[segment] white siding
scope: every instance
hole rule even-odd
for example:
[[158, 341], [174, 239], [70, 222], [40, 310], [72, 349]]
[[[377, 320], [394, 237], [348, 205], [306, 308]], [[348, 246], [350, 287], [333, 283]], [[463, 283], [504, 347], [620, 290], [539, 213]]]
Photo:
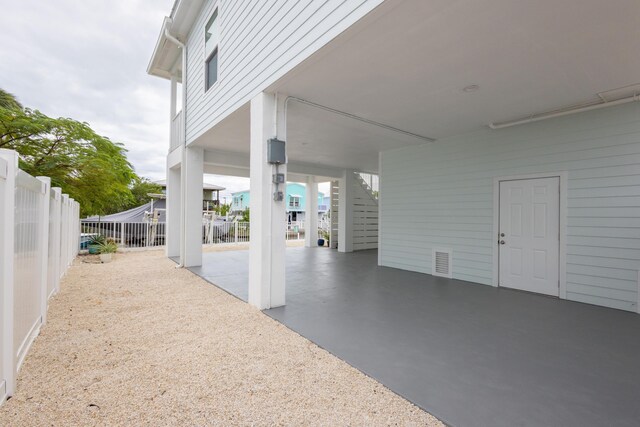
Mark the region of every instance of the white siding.
[[357, 177], [353, 181], [354, 188], [353, 209], [353, 251], [359, 250], [374, 249], [378, 247], [378, 225], [379, 219], [378, 206], [378, 202], [366, 188], [362, 185]]
[[[190, 143], [229, 113], [248, 101], [256, 94], [278, 79], [380, 3], [382, 0], [345, 0], [311, 1], [275, 0], [219, 1], [209, 0], [205, 4], [189, 36], [187, 43], [187, 143]], [[218, 14], [220, 21], [219, 68], [218, 82], [205, 94], [204, 83], [204, 26], [217, 4], [220, 9]]]
[[634, 104], [495, 131], [489, 129], [440, 140], [433, 144], [382, 153], [381, 195], [384, 199], [384, 209], [381, 213], [381, 264], [431, 274], [431, 247], [448, 247], [453, 249], [453, 278], [485, 284], [492, 283], [493, 213], [493, 177], [512, 175], [568, 171], [567, 256], [567, 299], [633, 311], [637, 309], [640, 260], [640, 104]]

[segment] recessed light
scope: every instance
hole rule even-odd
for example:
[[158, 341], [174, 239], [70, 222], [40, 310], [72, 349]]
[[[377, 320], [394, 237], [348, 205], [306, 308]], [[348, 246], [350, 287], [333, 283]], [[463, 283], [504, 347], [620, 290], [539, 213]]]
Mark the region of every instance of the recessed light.
[[470, 93], [477, 91], [479, 88], [479, 86], [474, 84], [475, 85], [470, 85], [463, 88], [463, 92]]

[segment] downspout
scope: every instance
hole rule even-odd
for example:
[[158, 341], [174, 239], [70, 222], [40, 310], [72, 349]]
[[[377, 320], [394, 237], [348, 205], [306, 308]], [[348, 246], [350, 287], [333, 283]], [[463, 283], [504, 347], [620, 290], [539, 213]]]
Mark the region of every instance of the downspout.
[[[170, 33], [168, 26], [174, 22], [170, 17], [164, 29], [164, 34], [167, 39], [178, 46], [182, 52], [182, 76], [181, 80], [182, 86], [182, 115], [184, 131], [181, 164], [181, 187], [184, 185], [186, 178], [186, 169], [185, 165], [186, 155], [187, 123], [186, 119], [187, 105], [186, 99], [187, 89], [187, 50], [186, 45]], [[185, 252], [185, 215], [183, 211], [186, 201], [186, 194], [185, 188], [181, 188], [180, 195], [181, 200], [180, 235], [180, 252], [181, 258], [177, 268], [183, 267], [182, 256]]]

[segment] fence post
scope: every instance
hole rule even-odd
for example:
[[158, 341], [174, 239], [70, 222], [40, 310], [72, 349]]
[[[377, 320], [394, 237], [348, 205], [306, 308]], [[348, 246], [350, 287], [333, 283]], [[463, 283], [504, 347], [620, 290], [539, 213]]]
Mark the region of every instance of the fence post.
[[68, 202], [69, 198], [68, 194], [61, 194], [61, 230], [60, 249], [61, 253], [60, 258], [60, 275], [62, 278], [65, 274], [68, 266], [68, 258], [67, 243], [69, 226], [68, 221], [69, 216], [68, 207]]
[[1, 341], [0, 346], [1, 350], [0, 387], [5, 380], [5, 394], [0, 388], [0, 400], [6, 396], [12, 396], [15, 390], [16, 362], [13, 342], [14, 322], [14, 254], [15, 224], [15, 201], [16, 179], [18, 167], [18, 156], [16, 151], [0, 149], [0, 159], [5, 161], [0, 163], [0, 175], [4, 180], [4, 188], [0, 193], [0, 307], [0, 337]]
[[41, 302], [41, 324], [46, 324], [47, 310], [48, 294], [47, 290], [48, 286], [48, 265], [49, 229], [50, 192], [51, 184], [51, 179], [48, 177], [38, 176], [37, 179], [41, 181], [43, 190], [41, 196], [42, 205], [39, 214], [39, 248], [38, 253], [40, 258], [39, 263]]
[[73, 220], [74, 216], [75, 200], [70, 197], [69, 200], [69, 223], [67, 239], [68, 243], [68, 263], [67, 267], [70, 267], [72, 263], [75, 256], [73, 248], [73, 237], [75, 234], [74, 229], [75, 225], [75, 221]]
[[56, 293], [59, 292], [60, 286], [60, 278], [61, 274], [60, 270], [61, 256], [61, 199], [62, 192], [60, 187], [54, 187], [50, 189], [54, 196], [53, 229], [54, 227], [52, 250], [53, 248], [53, 264], [52, 268], [53, 270], [52, 274], [54, 278], [54, 288]]
[[234, 223], [234, 227], [235, 243], [238, 243], [238, 223], [236, 220]]

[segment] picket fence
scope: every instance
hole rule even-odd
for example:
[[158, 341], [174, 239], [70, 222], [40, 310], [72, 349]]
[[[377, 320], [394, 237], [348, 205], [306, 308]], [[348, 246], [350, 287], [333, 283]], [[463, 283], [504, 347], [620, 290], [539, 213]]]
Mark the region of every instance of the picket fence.
[[79, 238], [79, 204], [61, 192], [61, 188], [51, 188], [50, 177], [33, 177], [18, 168], [18, 155], [15, 151], [0, 149], [0, 405], [15, 392], [17, 374], [31, 345], [45, 322], [49, 298], [59, 290], [60, 281], [78, 252]]

